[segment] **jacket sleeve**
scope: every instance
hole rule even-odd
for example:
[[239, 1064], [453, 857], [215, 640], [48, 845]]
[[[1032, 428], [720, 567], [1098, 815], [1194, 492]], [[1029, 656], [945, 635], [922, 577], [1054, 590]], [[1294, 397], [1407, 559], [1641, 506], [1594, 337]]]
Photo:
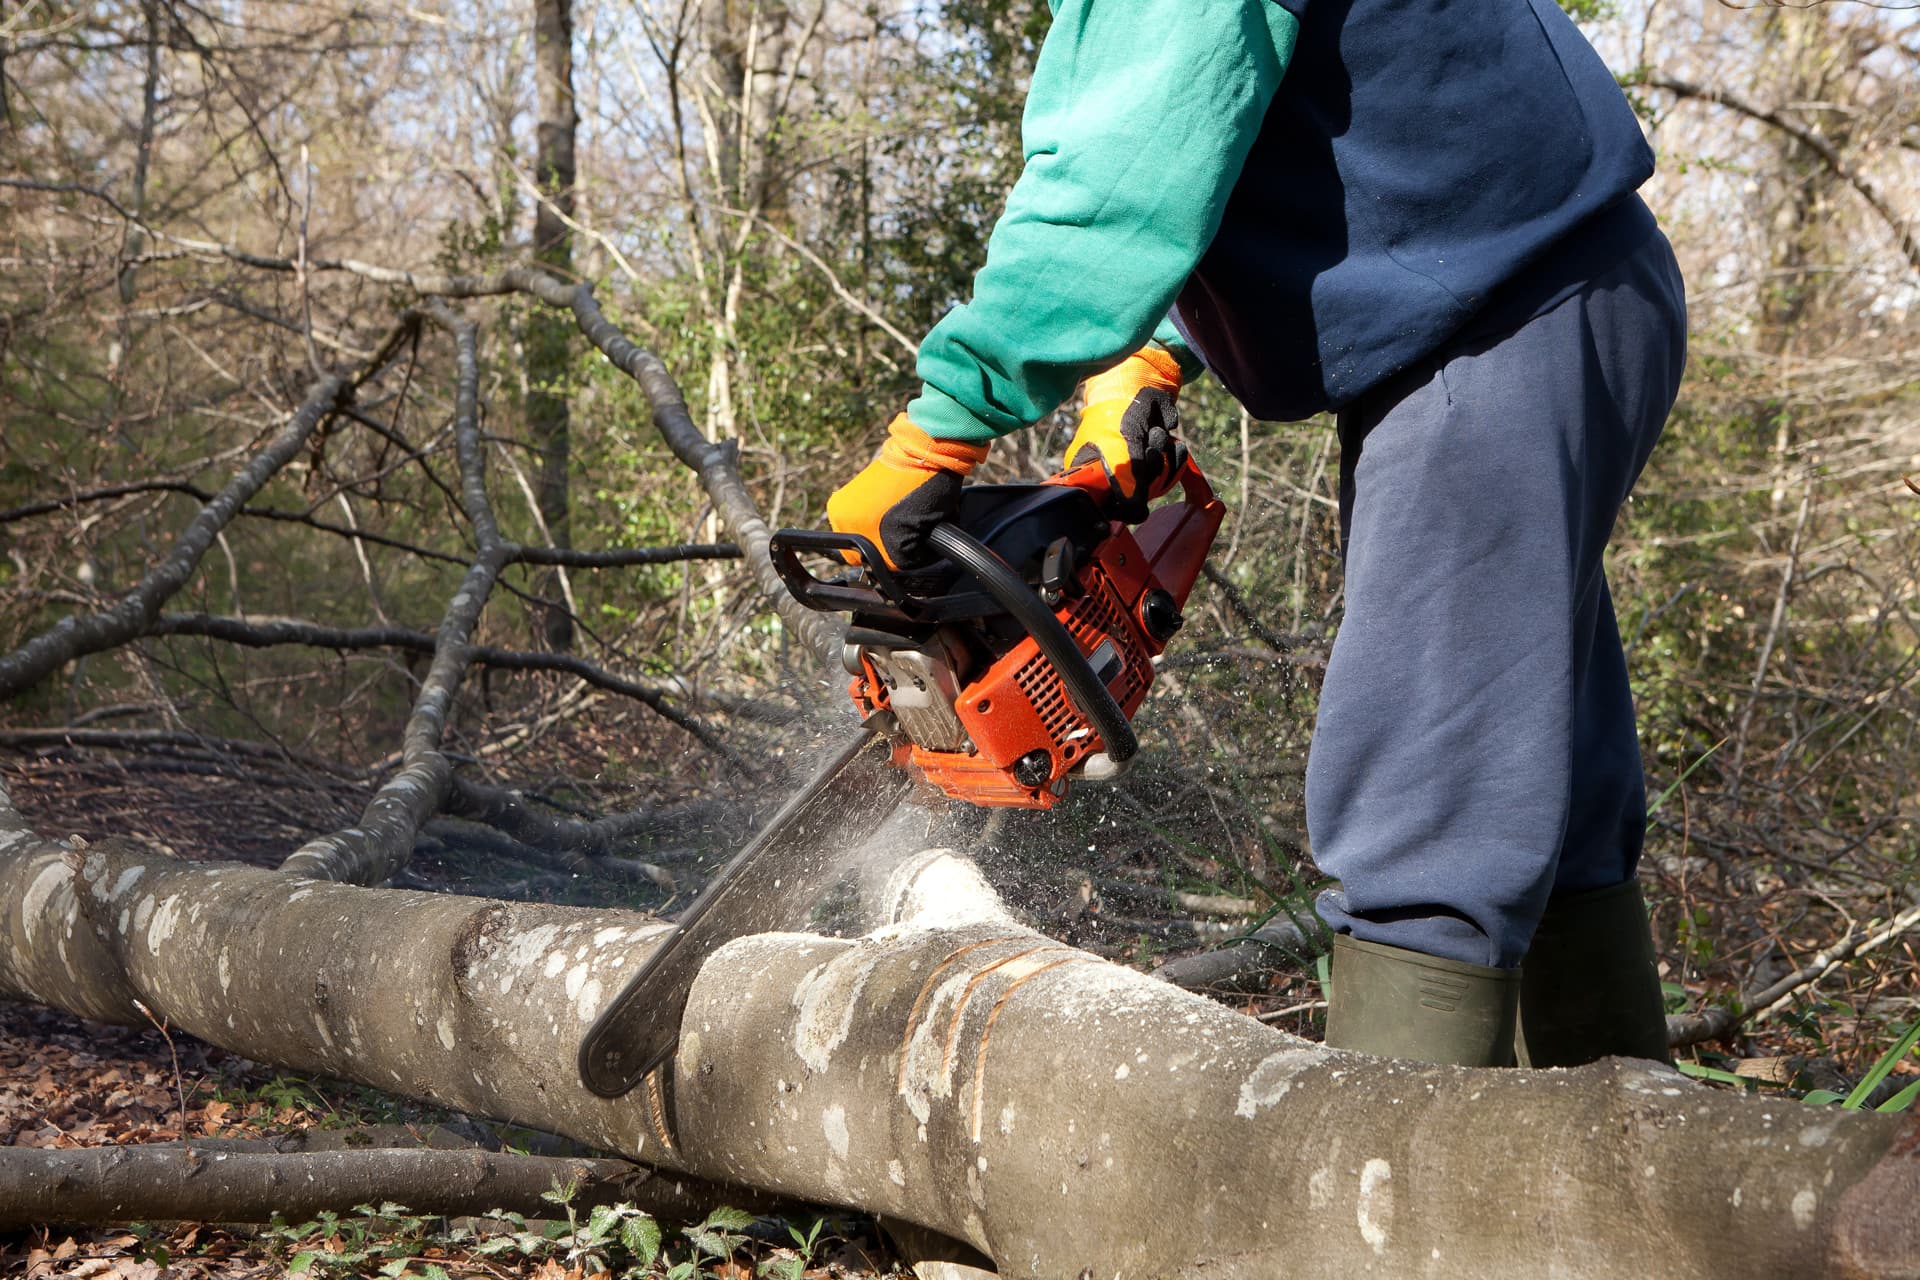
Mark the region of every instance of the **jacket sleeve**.
[[940, 320], [921, 345], [917, 368], [925, 386], [907, 410], [913, 422], [935, 437], [983, 441], [1031, 424], [1063, 402], [1083, 378], [1110, 366], [1161, 332], [1178, 341], [1164, 320], [1176, 295], [1208, 246], [1293, 50], [1298, 21], [1273, 0], [1061, 0], [1036, 65], [1023, 120], [1024, 168], [990, 237], [986, 264], [975, 277], [973, 297]]

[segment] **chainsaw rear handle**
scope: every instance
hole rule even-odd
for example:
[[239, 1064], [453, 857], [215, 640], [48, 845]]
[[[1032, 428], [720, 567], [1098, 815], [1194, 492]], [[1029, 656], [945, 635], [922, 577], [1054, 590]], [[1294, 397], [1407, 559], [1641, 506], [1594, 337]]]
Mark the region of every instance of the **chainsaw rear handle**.
[[1099, 734], [1107, 757], [1118, 765], [1137, 753], [1138, 741], [1127, 717], [1063, 623], [1012, 567], [978, 540], [949, 524], [935, 527], [928, 536], [931, 544], [951, 561], [968, 572], [1026, 630], [1060, 676], [1071, 701]]
[[[1087, 493], [1104, 510], [1113, 490], [1113, 479], [1104, 462], [1097, 458], [1049, 477], [1044, 483], [1077, 488]], [[1215, 500], [1214, 492], [1200, 470], [1192, 454], [1187, 452], [1180, 466], [1153, 497], [1157, 498], [1170, 491], [1176, 483], [1181, 487], [1184, 504], [1194, 507], [1205, 507]]]

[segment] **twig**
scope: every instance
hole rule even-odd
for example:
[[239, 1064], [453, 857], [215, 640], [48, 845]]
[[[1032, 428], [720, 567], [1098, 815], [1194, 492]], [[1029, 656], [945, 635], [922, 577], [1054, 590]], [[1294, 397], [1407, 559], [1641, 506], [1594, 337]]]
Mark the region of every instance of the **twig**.
[[1875, 928], [1862, 931], [1850, 930], [1843, 938], [1816, 954], [1809, 962], [1766, 987], [1740, 999], [1741, 1013], [1730, 1007], [1714, 1007], [1695, 1014], [1673, 1015], [1668, 1018], [1669, 1043], [1676, 1048], [1724, 1038], [1744, 1023], [1768, 1019], [1796, 993], [1816, 983], [1849, 960], [1881, 946], [1920, 926], [1920, 907], [1913, 907]]
[[176, 1045], [165, 1022], [157, 1017], [143, 1001], [135, 999], [133, 1005], [162, 1036], [168, 1046], [171, 1057], [173, 1078], [176, 1089], [178, 1109], [178, 1124], [182, 1144], [189, 1144], [186, 1110], [186, 1098]]
[[277, 743], [264, 743], [167, 730], [98, 730], [69, 726], [42, 728], [0, 729], [0, 745], [30, 748], [51, 745], [64, 745], [112, 750], [149, 750], [159, 748], [198, 748], [213, 753], [284, 761], [347, 780], [365, 776], [340, 762], [290, 750]]
[[190, 496], [204, 504], [213, 501], [214, 493], [189, 483], [163, 480], [121, 484], [85, 491], [63, 498], [42, 500], [0, 511], [0, 526], [24, 519], [66, 510], [83, 504], [149, 492], [172, 492]]
[[[148, 630], [147, 635], [195, 635], [255, 648], [297, 645], [345, 651], [387, 648], [430, 654], [439, 652], [439, 634], [392, 626], [337, 628], [294, 618], [245, 619], [199, 614], [160, 616]], [[516, 651], [493, 646], [466, 645], [468, 664], [499, 670], [549, 671], [571, 675], [588, 684], [639, 702], [691, 735], [749, 777], [759, 776], [757, 767], [734, 751], [709, 726], [671, 704], [668, 691], [614, 674], [574, 654]]]
[[1277, 632], [1263, 622], [1236, 586], [1213, 564], [1204, 564], [1201, 570], [1209, 582], [1219, 589], [1230, 608], [1255, 636], [1277, 652], [1286, 653], [1320, 638], [1318, 634], [1310, 631], [1290, 633]]
[[1773, 606], [1748, 699], [1735, 736], [1735, 747], [1730, 769], [1729, 800], [1736, 800], [1740, 789], [1749, 728], [1764, 684], [1771, 657], [1785, 622], [1792, 587], [1799, 562], [1803, 536], [1811, 509], [1813, 485], [1812, 471], [1809, 467], [1805, 487], [1785, 566]]
[[1324, 1000], [1312, 1000], [1255, 1015], [1257, 1020], [1263, 1022], [1273, 1022], [1290, 1015], [1324, 1009], [1328, 1008], [1328, 1002]]
[[576, 568], [608, 568], [633, 567], [692, 561], [741, 559], [741, 548], [731, 543], [703, 544], [588, 550], [554, 547], [515, 546], [508, 562], [535, 565], [553, 565]]
[[789, 236], [764, 217], [753, 215], [753, 220], [788, 248], [802, 257], [819, 271], [835, 294], [845, 305], [879, 329], [901, 347], [910, 360], [918, 355], [918, 344], [885, 318], [879, 311], [857, 297], [845, 286], [831, 266], [816, 253]]

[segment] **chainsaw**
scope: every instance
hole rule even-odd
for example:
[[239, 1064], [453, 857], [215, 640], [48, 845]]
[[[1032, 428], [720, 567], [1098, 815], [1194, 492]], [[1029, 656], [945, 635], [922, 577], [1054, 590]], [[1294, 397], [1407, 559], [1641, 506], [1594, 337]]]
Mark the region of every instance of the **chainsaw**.
[[[938, 560], [922, 569], [895, 571], [867, 538], [845, 533], [789, 529], [772, 535], [772, 563], [794, 598], [811, 609], [851, 614], [841, 657], [862, 727], [714, 879], [586, 1034], [578, 1060], [584, 1084], [599, 1096], [619, 1097], [672, 1056], [692, 981], [707, 956], [731, 938], [780, 928], [810, 906], [835, 876], [841, 856], [866, 840], [915, 786], [981, 807], [1052, 808], [1080, 781], [1108, 781], [1123, 773], [1139, 747], [1130, 722], [1154, 679], [1155, 661], [1183, 623], [1181, 611], [1226, 513], [1191, 456], [1175, 475], [1180, 500], [1162, 504], [1132, 528], [1101, 513], [1111, 482], [1102, 464], [1092, 462], [1038, 484], [970, 486], [961, 490], [957, 515], [928, 535]], [[835, 566], [824, 578], [808, 566], [808, 556]]]

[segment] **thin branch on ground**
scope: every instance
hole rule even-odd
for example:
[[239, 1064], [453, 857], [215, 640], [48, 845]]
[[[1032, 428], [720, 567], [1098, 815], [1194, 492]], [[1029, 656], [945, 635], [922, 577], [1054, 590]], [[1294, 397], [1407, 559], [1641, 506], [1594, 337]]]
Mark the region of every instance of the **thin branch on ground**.
[[1696, 1013], [1675, 1015], [1668, 1017], [1669, 1043], [1676, 1048], [1722, 1039], [1746, 1023], [1769, 1018], [1798, 993], [1815, 984], [1852, 959], [1877, 948], [1920, 927], [1920, 907], [1913, 907], [1874, 927], [1849, 931], [1844, 937], [1814, 955], [1807, 963], [1760, 990], [1743, 995], [1736, 1006], [1718, 1006]]
[[1196, 990], [1236, 989], [1278, 970], [1311, 970], [1315, 957], [1325, 951], [1330, 943], [1325, 928], [1309, 910], [1292, 914], [1278, 914], [1248, 935], [1216, 949], [1174, 959], [1157, 969], [1154, 975], [1181, 987]]
[[682, 1175], [665, 1179], [625, 1160], [532, 1156], [472, 1149], [386, 1148], [291, 1153], [205, 1149], [168, 1145], [100, 1147], [60, 1150], [15, 1147], [0, 1149], [0, 1230], [54, 1222], [120, 1222], [165, 1220], [265, 1222], [277, 1216], [297, 1222], [327, 1211], [345, 1214], [362, 1204], [399, 1203], [420, 1214], [482, 1214], [499, 1209], [535, 1214], [552, 1206], [541, 1199], [557, 1184], [577, 1188], [575, 1204], [652, 1203], [667, 1216], [696, 1216], [725, 1198], [713, 1187], [702, 1198]]

